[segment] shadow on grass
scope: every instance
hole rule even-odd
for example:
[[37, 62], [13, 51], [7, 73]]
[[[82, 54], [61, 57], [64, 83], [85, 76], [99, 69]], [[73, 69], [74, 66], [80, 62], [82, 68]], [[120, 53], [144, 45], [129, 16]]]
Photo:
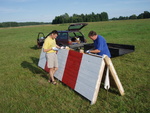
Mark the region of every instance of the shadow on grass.
[[[108, 92], [118, 95], [120, 95], [119, 90], [111, 74], [109, 75], [110, 85], [110, 90], [109, 88]], [[101, 83], [100, 88], [105, 90], [104, 85], [104, 83], [106, 75], [106, 65], [103, 73], [103, 74]]]
[[[110, 85], [111, 87], [108, 91], [109, 92], [114, 94], [120, 96], [120, 94], [118, 88], [114, 87]], [[106, 90], [107, 91], [105, 88], [104, 87], [104, 83], [101, 83], [100, 89]]]
[[38, 48], [37, 45], [32, 46], [34, 47], [30, 47], [30, 49], [37, 50], [42, 48]]
[[23, 68], [27, 68], [28, 69], [34, 74], [40, 74], [40, 76], [46, 79], [48, 79], [47, 73], [45, 71], [38, 67], [38, 63], [39, 59], [34, 57], [31, 57], [32, 61], [32, 63], [25, 61], [22, 62], [21, 65]]

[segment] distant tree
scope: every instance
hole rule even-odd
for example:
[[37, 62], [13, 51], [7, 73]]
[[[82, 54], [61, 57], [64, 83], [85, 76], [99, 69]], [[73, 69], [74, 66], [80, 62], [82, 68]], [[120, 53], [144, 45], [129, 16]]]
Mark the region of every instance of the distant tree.
[[35, 25], [45, 24], [49, 24], [51, 23], [38, 22], [18, 22], [20, 23], [16, 22], [2, 22], [4, 23], [0, 23], [0, 27], [15, 27], [22, 26]]
[[119, 20], [124, 20], [124, 18], [125, 17], [121, 16], [120, 15]]
[[117, 19], [120, 20], [126, 20], [130, 18], [126, 16], [126, 17], [121, 16]]
[[143, 19], [144, 18], [144, 14], [142, 13], [138, 15], [137, 18], [138, 19]]
[[120, 20], [118, 18], [114, 17], [110, 20]]
[[52, 23], [53, 24], [60, 24], [64, 22], [64, 20], [61, 16], [57, 16], [57, 18], [56, 16]]
[[3, 27], [2, 23], [0, 23], [0, 27]]
[[96, 14], [93, 12], [90, 14], [85, 14], [85, 15], [83, 14], [79, 15], [77, 14], [73, 14], [73, 15], [69, 17], [70, 16], [66, 13], [62, 15], [58, 16], [54, 17], [56, 18], [52, 21], [52, 24], [58, 24], [65, 23], [69, 23], [84, 22], [88, 22], [103, 21], [107, 21], [108, 19], [108, 14], [105, 12], [100, 13], [102, 14]]
[[92, 22], [92, 16], [91, 15], [87, 15], [87, 22]]
[[145, 13], [142, 13], [137, 16], [134, 14], [128, 17], [128, 16], [125, 17], [121, 16], [118, 18], [115, 17], [110, 20], [121, 20], [126, 19], [124, 20], [131, 19], [141, 19], [150, 18], [150, 12], [146, 11], [143, 12]]
[[62, 17], [62, 23], [68, 23], [69, 21], [69, 15], [66, 13], [60, 16], [61, 19]]
[[97, 14], [94, 16], [95, 20], [96, 21], [100, 21], [99, 15]]
[[144, 11], [143, 18], [150, 18], [150, 13], [148, 11]]
[[101, 15], [101, 20], [104, 21], [108, 21], [108, 14], [106, 12], [102, 12]]
[[77, 14], [73, 14], [72, 17], [77, 17]]
[[66, 13], [60, 16], [64, 17], [62, 18], [69, 18], [69, 15]]
[[17, 27], [18, 25], [18, 23], [16, 22], [10, 22], [12, 28], [13, 27]]
[[86, 14], [84, 18], [84, 22], [88, 22], [88, 15]]
[[85, 22], [85, 15], [83, 14], [82, 13], [80, 17], [82, 18], [83, 22]]
[[137, 19], [141, 19], [150, 18], [150, 12], [146, 11], [144, 11], [144, 13], [139, 14], [137, 17]]
[[70, 17], [69, 19], [69, 23], [73, 23], [73, 17]]
[[128, 17], [127, 15], [125, 18], [126, 20], [130, 18]]
[[97, 14], [99, 18], [99, 21], [102, 21], [102, 17], [101, 14]]
[[130, 16], [129, 19], [137, 19], [137, 16], [134, 14]]
[[17, 27], [18, 25], [18, 23], [16, 22], [5, 22], [1, 23], [1, 26], [4, 27]]
[[77, 20], [77, 17], [75, 16], [71, 19], [73, 19], [73, 23], [79, 22]]
[[83, 22], [83, 21], [82, 17], [78, 17], [77, 20], [79, 22]]

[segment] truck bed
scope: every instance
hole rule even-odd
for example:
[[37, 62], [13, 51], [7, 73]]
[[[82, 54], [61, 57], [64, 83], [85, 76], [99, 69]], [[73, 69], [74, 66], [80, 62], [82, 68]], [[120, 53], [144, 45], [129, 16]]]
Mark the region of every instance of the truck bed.
[[[135, 48], [135, 46], [133, 45], [117, 44], [111, 43], [107, 43], [109, 49], [112, 57], [116, 57], [119, 56], [133, 52], [134, 52]], [[90, 49], [94, 48], [94, 44], [92, 43], [88, 43], [90, 44], [85, 44], [84, 47], [84, 52]]]

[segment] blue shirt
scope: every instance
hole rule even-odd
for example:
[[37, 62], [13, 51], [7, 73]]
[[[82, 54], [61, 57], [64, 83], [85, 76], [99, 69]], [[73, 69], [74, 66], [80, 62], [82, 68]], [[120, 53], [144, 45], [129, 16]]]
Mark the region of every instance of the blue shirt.
[[107, 45], [106, 41], [102, 36], [98, 35], [96, 40], [94, 40], [94, 45], [96, 50], [97, 49], [101, 51], [100, 52], [96, 54], [103, 56], [104, 54], [108, 56], [109, 57], [111, 57], [111, 55]]

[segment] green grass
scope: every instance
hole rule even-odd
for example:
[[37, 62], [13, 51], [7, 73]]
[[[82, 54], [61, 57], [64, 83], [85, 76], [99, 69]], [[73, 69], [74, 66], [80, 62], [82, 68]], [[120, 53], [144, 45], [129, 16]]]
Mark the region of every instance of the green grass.
[[[45, 72], [37, 66], [38, 61], [41, 50], [35, 48], [36, 40], [38, 32], [43, 32], [46, 34], [55, 29], [58, 30], [66, 30], [69, 24], [57, 25], [48, 25], [27, 27], [9, 28], [0, 29], [0, 113], [78, 113], [76, 112], [85, 113], [148, 113], [150, 107], [149, 105], [150, 101], [148, 96], [150, 95], [150, 87], [148, 83], [150, 79], [149, 75], [150, 73], [150, 62], [149, 58], [150, 54], [150, 22], [149, 18], [144, 20], [130, 20], [118, 21], [100, 22], [88, 23], [88, 26], [87, 26], [81, 30], [85, 35], [87, 37], [88, 32], [91, 30], [95, 30], [99, 34], [103, 35], [108, 43], [113, 43], [135, 45], [135, 52], [111, 59], [114, 65], [120, 80], [124, 88], [125, 92], [125, 96], [119, 96], [118, 93], [108, 92], [102, 88], [100, 89], [98, 97], [96, 104], [91, 106], [89, 101], [65, 85], [58, 81], [58, 85], [56, 86], [52, 85], [47, 82], [48, 77], [46, 72]], [[89, 43], [91, 40], [87, 38]]]

